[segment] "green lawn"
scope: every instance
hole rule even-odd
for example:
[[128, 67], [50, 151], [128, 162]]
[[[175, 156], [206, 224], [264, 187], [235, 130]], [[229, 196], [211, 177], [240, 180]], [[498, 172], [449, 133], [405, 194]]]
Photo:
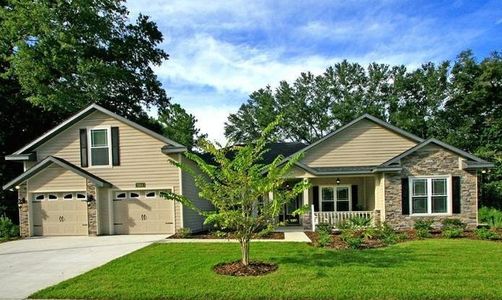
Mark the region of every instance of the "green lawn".
[[252, 258], [279, 263], [279, 270], [266, 276], [241, 278], [217, 275], [210, 269], [217, 263], [236, 260], [239, 256], [238, 244], [155, 244], [118, 259], [87, 273], [36, 293], [32, 298], [107, 298], [111, 299], [180, 298], [216, 298], [220, 299], [237, 298], [415, 298], [502, 298], [502, 243], [470, 240], [427, 240], [403, 243], [383, 249], [335, 251], [315, 248], [301, 243], [252, 243]]

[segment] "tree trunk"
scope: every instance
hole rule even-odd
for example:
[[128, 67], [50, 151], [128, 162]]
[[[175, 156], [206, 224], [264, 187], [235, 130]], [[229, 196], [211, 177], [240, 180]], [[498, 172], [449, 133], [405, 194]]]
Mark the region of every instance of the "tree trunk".
[[241, 261], [244, 266], [247, 266], [249, 263], [249, 254], [250, 240], [248, 239], [242, 239], [240, 240], [241, 254]]

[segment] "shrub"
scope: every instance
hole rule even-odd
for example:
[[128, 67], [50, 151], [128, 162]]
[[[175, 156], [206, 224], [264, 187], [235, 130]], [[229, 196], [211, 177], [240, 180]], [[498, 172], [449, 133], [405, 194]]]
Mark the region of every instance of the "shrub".
[[361, 244], [362, 244], [364, 239], [361, 231], [359, 231], [351, 229], [343, 229], [341, 235], [341, 240], [345, 242], [349, 248], [355, 249], [360, 248]]
[[264, 228], [255, 235], [260, 238], [261, 238], [265, 237], [269, 235], [273, 232], [274, 232], [274, 227], [271, 225], [268, 226]]
[[330, 232], [324, 231], [320, 231], [318, 232], [319, 236], [316, 247], [317, 246], [320, 247], [324, 247], [329, 246], [332, 242], [332, 237]]
[[442, 221], [443, 228], [442, 226], [442, 233], [443, 237], [450, 238], [458, 238], [462, 236], [464, 231], [466, 227], [466, 224], [464, 223], [459, 219], [446, 219]]
[[176, 232], [177, 236], [181, 238], [185, 238], [189, 237], [192, 233], [191, 229], [186, 227], [183, 227], [176, 230]]
[[494, 208], [483, 207], [478, 210], [479, 216], [479, 220], [481, 223], [485, 223], [489, 225], [489, 226], [493, 228], [502, 229], [502, 211]]
[[316, 229], [317, 232], [326, 232], [331, 234], [333, 226], [331, 224], [327, 223], [321, 223], [317, 224], [315, 229]]
[[420, 219], [419, 219], [415, 221], [414, 228], [416, 232], [416, 236], [420, 239], [423, 239], [431, 237], [430, 231], [432, 230], [432, 226], [433, 222], [432, 220]]
[[332, 242], [332, 237], [331, 235], [333, 226], [327, 223], [319, 223], [316, 227], [316, 232], [318, 232], [319, 236], [316, 246], [321, 247], [325, 247], [331, 244]]
[[369, 218], [361, 216], [356, 216], [351, 218], [346, 222], [348, 223], [353, 227], [358, 228], [363, 227], [367, 227], [371, 225], [371, 218]]
[[4, 215], [0, 217], [0, 239], [8, 239], [19, 236], [19, 227], [12, 222], [9, 218]]
[[500, 237], [496, 232], [492, 231], [487, 228], [479, 228], [475, 230], [475, 232], [476, 236], [480, 239], [487, 240], [495, 240], [500, 239]]
[[397, 235], [395, 231], [391, 226], [386, 223], [382, 223], [384, 224], [379, 228], [379, 233], [380, 239], [383, 243], [387, 245], [394, 244], [398, 241], [399, 237]]

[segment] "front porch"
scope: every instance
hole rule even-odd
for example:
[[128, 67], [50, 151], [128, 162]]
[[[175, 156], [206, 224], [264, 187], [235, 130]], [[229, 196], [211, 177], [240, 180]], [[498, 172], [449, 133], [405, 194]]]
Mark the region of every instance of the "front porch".
[[[373, 224], [379, 224], [382, 220], [381, 211], [383, 208], [383, 199], [384, 195], [383, 182], [381, 175], [377, 174], [363, 175], [353, 175], [322, 177], [316, 177], [297, 179], [292, 179], [287, 183], [291, 185], [300, 180], [308, 180], [311, 184], [311, 188], [305, 191], [294, 201], [284, 208], [283, 212], [279, 219], [287, 225], [299, 225], [303, 226], [305, 230], [315, 230], [316, 225], [322, 223], [326, 223], [336, 226], [354, 217], [358, 217], [370, 219]], [[302, 216], [294, 216], [291, 212], [305, 205], [309, 206], [310, 212]]]

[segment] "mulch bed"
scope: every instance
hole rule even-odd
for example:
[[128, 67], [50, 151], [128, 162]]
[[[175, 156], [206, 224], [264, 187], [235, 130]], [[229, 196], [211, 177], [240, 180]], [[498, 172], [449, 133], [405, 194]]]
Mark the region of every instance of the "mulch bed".
[[[212, 232], [206, 231], [202, 232], [193, 233], [188, 236], [183, 237], [177, 234], [171, 235], [173, 236], [168, 237], [168, 239], [234, 239], [234, 236], [230, 234], [226, 236], [219, 236]], [[254, 239], [266, 239], [283, 240], [284, 238], [284, 233], [282, 232], [273, 232], [265, 236], [260, 237], [256, 236], [252, 238]]]
[[[349, 249], [346, 243], [342, 241], [339, 233], [332, 233], [332, 243], [326, 248], [331, 248], [339, 250], [342, 249]], [[360, 249], [378, 248], [388, 246], [381, 241], [376, 239], [365, 239]], [[396, 232], [399, 233], [405, 233], [407, 236], [407, 238], [398, 242], [402, 242], [415, 240], [419, 240], [414, 230], [409, 230], [407, 231]], [[306, 231], [305, 234], [309, 237], [312, 242], [309, 244], [313, 245], [317, 245], [318, 240], [319, 236], [317, 232]], [[480, 240], [473, 231], [465, 231], [462, 237], [457, 239], [465, 239]], [[442, 235], [440, 230], [432, 230], [431, 233], [431, 237], [425, 239], [446, 239]], [[496, 242], [502, 242], [502, 238], [498, 240], [490, 240]]]
[[276, 264], [261, 262], [250, 262], [246, 267], [239, 261], [229, 263], [223, 263], [216, 265], [213, 269], [216, 273], [221, 275], [238, 276], [259, 276], [267, 274], [275, 271], [279, 268]]

